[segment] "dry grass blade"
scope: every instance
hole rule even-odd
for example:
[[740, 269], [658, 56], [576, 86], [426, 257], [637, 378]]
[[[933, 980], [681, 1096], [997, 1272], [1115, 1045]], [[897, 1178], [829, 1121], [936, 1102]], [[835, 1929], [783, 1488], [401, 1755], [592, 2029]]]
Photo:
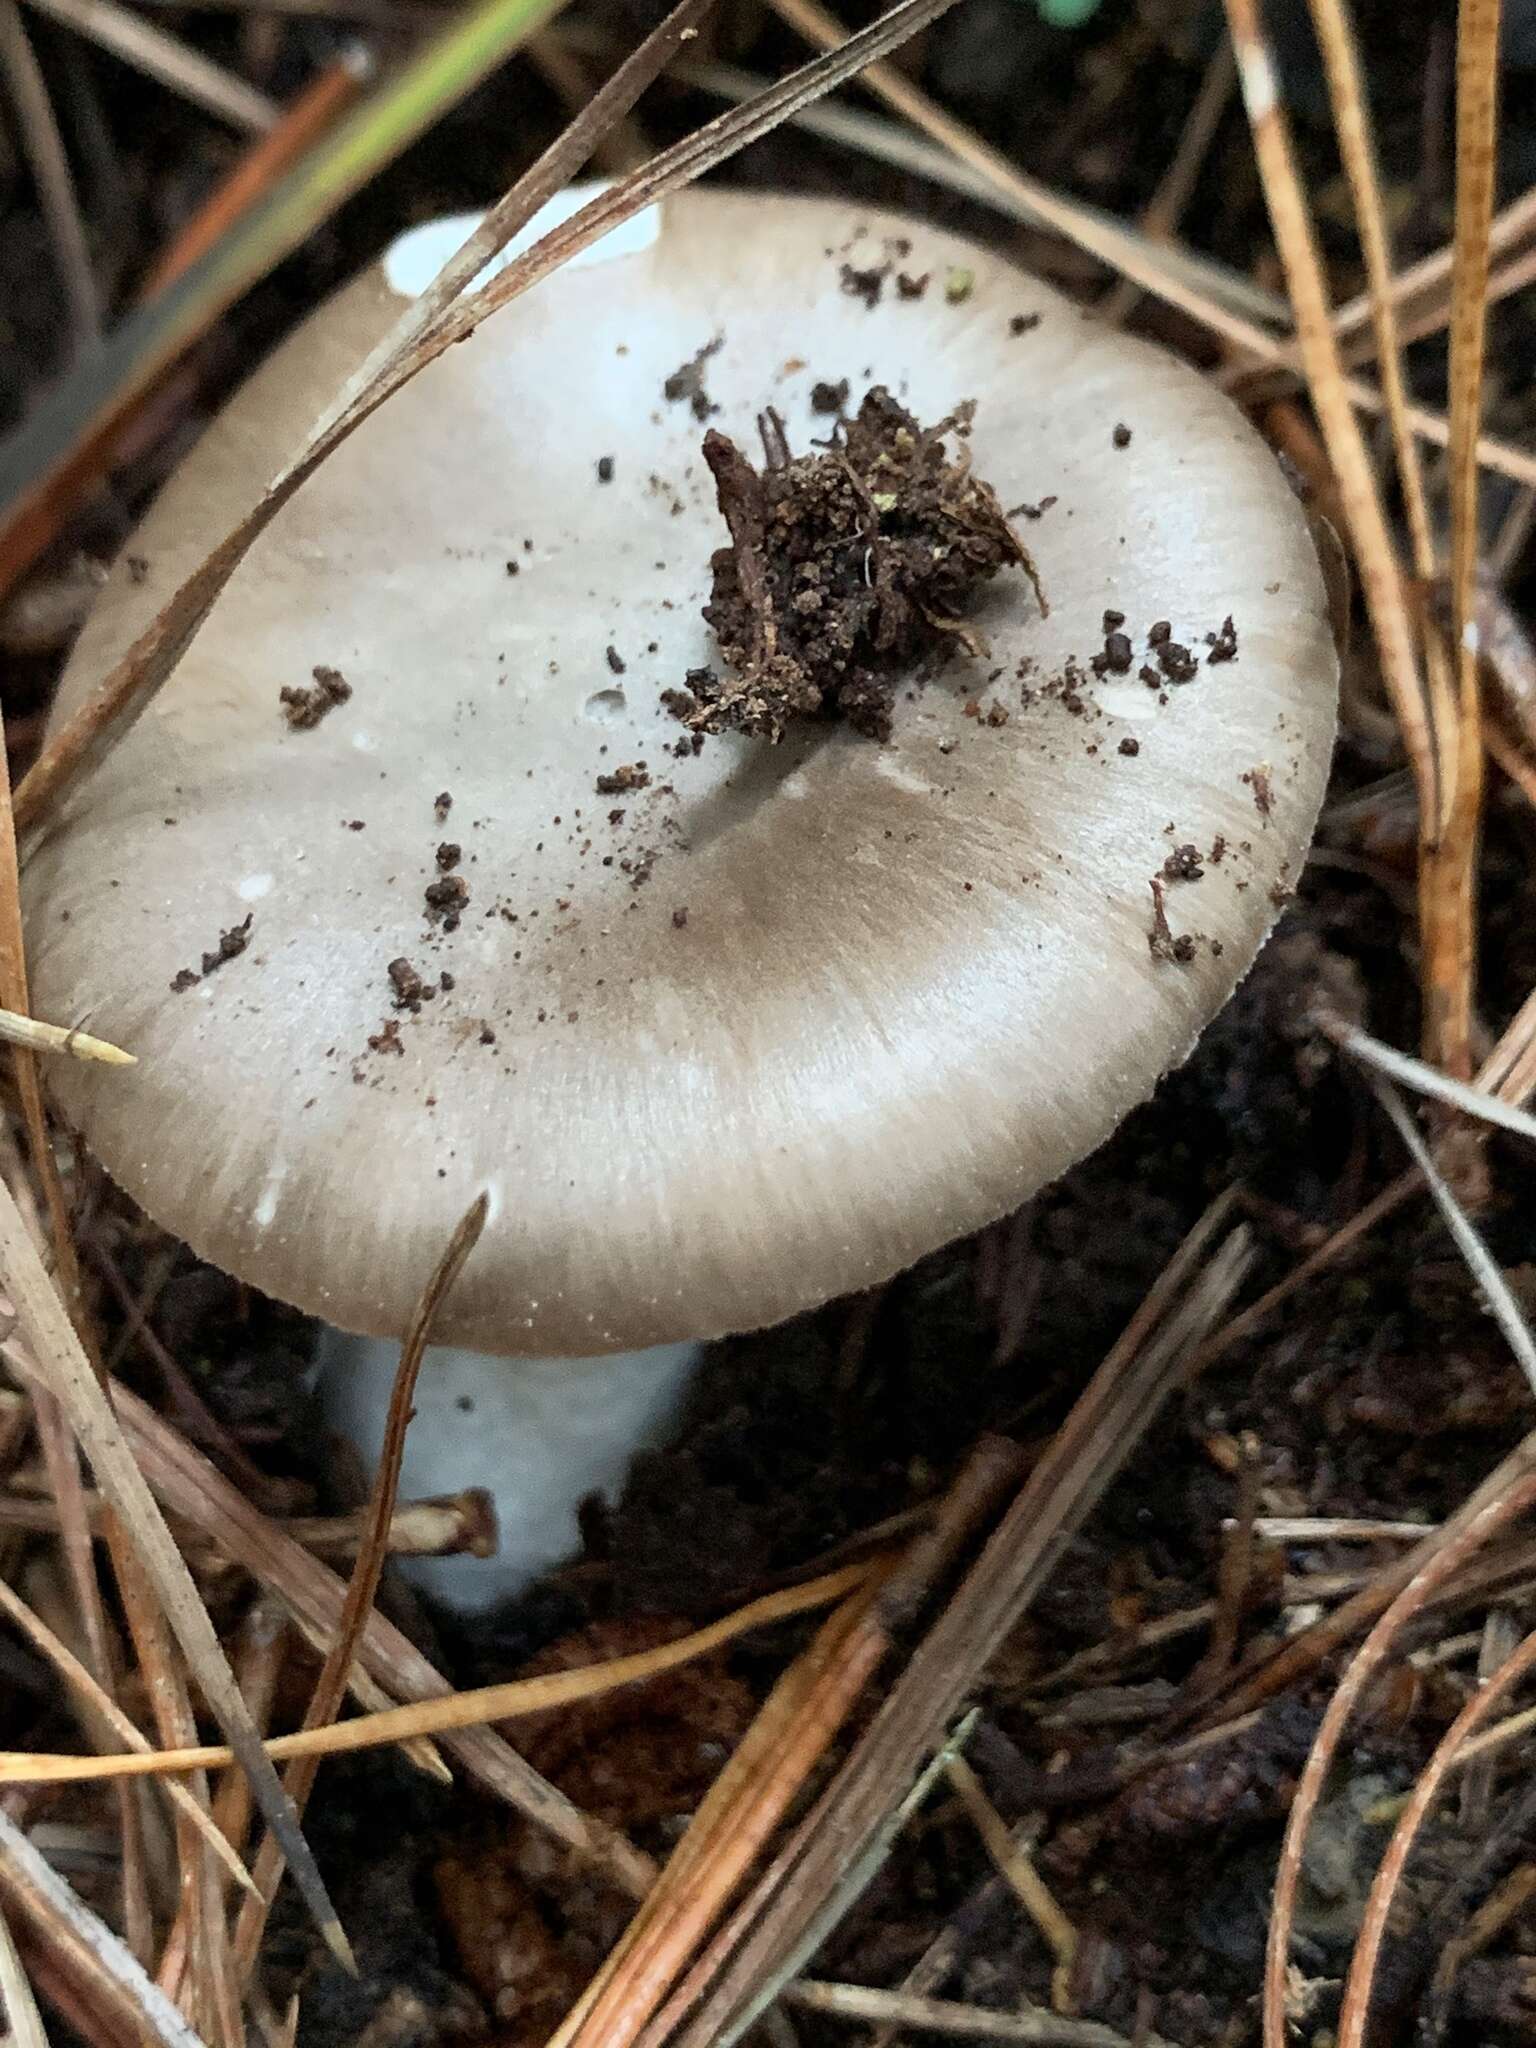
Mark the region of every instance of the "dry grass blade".
[[15, 0], [0, 0], [0, 68], [8, 84], [23, 144], [58, 262], [78, 348], [93, 345], [101, 334], [99, 297], [72, 177], [47, 90]]
[[238, 128], [253, 133], [266, 133], [277, 121], [280, 110], [263, 94], [180, 39], [109, 0], [29, 0], [37, 10], [61, 22], [196, 105]]
[[[1445, 826], [1445, 860], [1471, 915], [1475, 887], [1483, 756], [1478, 667], [1476, 580], [1479, 548], [1477, 443], [1481, 418], [1490, 232], [1495, 175], [1500, 0], [1461, 0], [1458, 9], [1455, 250], [1450, 331], [1450, 588], [1460, 750], [1457, 765], [1457, 815]], [[1470, 1038], [1452, 1068], [1462, 1075], [1470, 1071]]]
[[1315, 1023], [1341, 1049], [1372, 1069], [1422, 1094], [1527, 1139], [1536, 1140], [1536, 1114], [1509, 1103], [1484, 1088], [1456, 1080], [1424, 1062], [1391, 1048], [1362, 1030], [1329, 1015], [1315, 1015]]
[[[273, 1760], [336, 1755], [550, 1711], [661, 1675], [707, 1654], [749, 1632], [822, 1607], [855, 1591], [869, 1577], [870, 1565], [857, 1565], [764, 1597], [696, 1631], [655, 1648], [584, 1667], [449, 1694], [364, 1715], [328, 1726], [269, 1739], [264, 1750]], [[230, 1747], [207, 1745], [176, 1750], [105, 1757], [0, 1751], [0, 1783], [63, 1782], [225, 1767], [244, 1761]]]
[[0, 1910], [0, 2014], [5, 2020], [10, 2048], [50, 2048], [39, 2011], [3, 1910]]
[[1415, 1841], [1457, 1760], [1462, 1746], [1500, 1702], [1536, 1665], [1536, 1633], [1531, 1633], [1481, 1686], [1449, 1726], [1417, 1781], [1387, 1847], [1368, 1896], [1346, 1984], [1338, 2031], [1338, 2048], [1364, 2048], [1374, 1978], [1392, 1906]]
[[1330, 315], [1320, 255], [1281, 106], [1277, 77], [1253, 0], [1225, 0], [1257, 159], [1275, 238], [1287, 276], [1310, 393], [1335, 474], [1384, 680], [1414, 773], [1420, 808], [1420, 879], [1428, 1056], [1462, 1076], [1469, 1072], [1474, 938], [1462, 844], [1447, 828], [1461, 826], [1458, 736], [1436, 727], [1436, 711], [1421, 677], [1400, 566], [1372, 464], [1348, 395]]
[[781, 1995], [786, 2004], [812, 2012], [856, 2022], [897, 2025], [950, 2038], [1016, 2044], [1016, 2048], [1174, 2048], [1161, 2036], [1143, 2032], [1135, 2040], [1102, 2023], [1070, 2018], [1037, 2009], [1009, 2012], [865, 1986], [803, 1979], [785, 1987]]
[[[137, 1754], [153, 1754], [152, 1745], [51, 1629], [25, 1604], [4, 1579], [0, 1577], [0, 1606], [88, 1709], [107, 1722], [120, 1741]], [[253, 1879], [224, 1836], [181, 1784], [167, 1779], [166, 1792], [208, 1842], [235, 1881], [248, 1891], [254, 1889]]]
[[[729, 110], [593, 201], [467, 300], [456, 300], [414, 344], [395, 356], [364, 392], [346, 395], [243, 520], [211, 552], [102, 682], [96, 696], [58, 733], [16, 793], [17, 830], [33, 828], [51, 803], [135, 721], [172, 670], [246, 552], [282, 507], [357, 425], [453, 342], [464, 339], [487, 315], [550, 275], [572, 256], [661, 197], [701, 176], [945, 12], [954, 0], [900, 0], [898, 5], [829, 56], [806, 65], [744, 107]], [[496, 212], [503, 231], [490, 254], [496, 253], [532, 212], [521, 181]]]
[[1234, 1230], [1201, 1272], [1198, 1267], [1231, 1210], [1231, 1196], [1223, 1196], [1196, 1225], [1053, 1439], [958, 1589], [933, 1624], [833, 1781], [776, 1861], [773, 1894], [753, 1895], [725, 1931], [736, 1946], [695, 1991], [704, 2001], [678, 2039], [688, 2048], [717, 2043], [787, 1956], [797, 1955], [803, 1935], [849, 1865], [856, 1864], [955, 1717], [958, 1706], [1001, 1641], [1011, 1632], [1061, 1553], [1187, 1370], [1194, 1347], [1229, 1301], [1251, 1259], [1246, 1230]]
[[1536, 1342], [1498, 1265], [1479, 1236], [1395, 1090], [1383, 1079], [1373, 1084], [1379, 1100], [1422, 1173], [1477, 1286], [1534, 1393], [1536, 1389]]
[[58, 1052], [86, 1060], [112, 1065], [135, 1065], [136, 1057], [112, 1044], [72, 1027], [67, 1028], [42, 1022], [10, 1010], [0, 1009], [0, 1040], [35, 1051]]
[[100, 1988], [102, 2004], [115, 2014], [122, 2043], [152, 2042], [155, 2048], [203, 2048], [207, 2047], [120, 1941], [51, 1867], [13, 1819], [0, 1808], [0, 1896], [14, 1925], [30, 1928], [41, 1942], [60, 1952], [67, 1976]]
[[[488, 1197], [482, 1192], [461, 1219], [425, 1289], [404, 1342], [389, 1407], [381, 1452], [364, 1528], [338, 1627], [325, 1657], [302, 1722], [305, 1730], [322, 1729], [334, 1722], [347, 1695], [349, 1674], [384, 1568], [405, 1443], [419, 1371], [437, 1313], [481, 1235], [488, 1211]], [[235, 1935], [236, 1961], [243, 1980], [254, 1969], [268, 1911], [282, 1876], [282, 1845], [269, 1835], [257, 1857], [253, 1898], [243, 1903]], [[319, 1757], [297, 1759], [285, 1776], [285, 1788], [297, 1814], [302, 1817], [318, 1771]]]
[[333, 1952], [350, 1967], [350, 1952], [317, 1869], [272, 1766], [249, 1719], [207, 1611], [126, 1440], [107, 1393], [98, 1380], [31, 1240], [9, 1190], [0, 1182], [0, 1275], [29, 1344], [40, 1383], [61, 1405], [94, 1470], [98, 1482], [131, 1539], [206, 1700], [225, 1731], [270, 1825], [282, 1841], [299, 1888]]

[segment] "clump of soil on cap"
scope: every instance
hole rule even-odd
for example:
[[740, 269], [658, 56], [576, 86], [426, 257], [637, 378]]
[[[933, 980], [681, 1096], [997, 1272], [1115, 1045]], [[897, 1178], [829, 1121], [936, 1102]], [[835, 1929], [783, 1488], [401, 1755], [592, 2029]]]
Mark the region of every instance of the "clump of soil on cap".
[[888, 737], [895, 692], [927, 658], [961, 649], [979, 656], [986, 648], [965, 617], [982, 587], [1005, 569], [1023, 570], [1045, 610], [1034, 568], [991, 487], [972, 473], [966, 441], [975, 407], [969, 400], [933, 427], [923, 427], [883, 386], [870, 389], [853, 418], [839, 420], [828, 447], [791, 458], [780, 418], [770, 410], [758, 421], [766, 459], [761, 473], [729, 437], [711, 428], [702, 445], [732, 542], [712, 556], [712, 592], [703, 612], [717, 639], [725, 669], [691, 671], [688, 692], [668, 692], [668, 707], [696, 732], [744, 731], [777, 741], [799, 719], [841, 720], [873, 738]]

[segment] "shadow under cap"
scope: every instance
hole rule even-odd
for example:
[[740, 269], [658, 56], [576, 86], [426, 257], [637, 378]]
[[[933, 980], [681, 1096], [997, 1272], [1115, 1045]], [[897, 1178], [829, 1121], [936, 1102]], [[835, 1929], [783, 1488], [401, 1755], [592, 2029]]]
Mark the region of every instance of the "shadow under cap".
[[[1307, 525], [1271, 455], [1230, 404], [1184, 364], [1108, 329], [988, 252], [910, 219], [822, 201], [702, 190], [667, 201], [653, 246], [555, 276], [434, 364], [331, 459], [259, 541], [153, 708], [68, 806], [27, 868], [28, 941], [37, 1002], [136, 1051], [131, 1075], [53, 1070], [59, 1100], [115, 1179], [201, 1256], [345, 1328], [397, 1335], [467, 1200], [489, 1186], [491, 1219], [436, 1334], [488, 1352], [590, 1354], [764, 1324], [873, 1281], [1012, 1207], [1094, 1147], [1188, 1050], [1251, 962], [1299, 868], [1325, 783], [1338, 670]], [[1021, 575], [990, 585], [977, 617], [992, 649], [900, 699], [888, 747], [834, 729], [770, 750], [733, 735], [684, 760], [657, 696], [715, 653], [699, 612], [722, 529], [690, 406], [663, 398], [663, 380], [719, 334], [702, 376], [719, 427], [755, 451], [754, 415], [774, 404], [797, 452], [830, 426], [809, 404], [816, 381], [885, 382], [927, 424], [975, 398], [974, 465], [1006, 504], [1056, 502], [1023, 528], [1052, 608], [1043, 622]], [[376, 267], [337, 295], [248, 383], [168, 485], [114, 572], [69, 667], [56, 716], [68, 716], [392, 320], [401, 305]], [[1195, 681], [1157, 693], [1132, 674], [1087, 681], [1077, 716], [1046, 686], [1102, 648], [1104, 609], [1123, 611], [1140, 667], [1155, 620], [1203, 659]], [[1151, 884], [1173, 846], [1228, 849], [1198, 882], [1165, 885], [1170, 926], [1200, 938], [1187, 965], [1153, 957]], [[431, 936], [422, 902], [440, 840], [458, 841], [470, 898], [457, 933]], [[312, 731], [289, 730], [277, 698], [320, 663], [341, 669], [354, 693]], [[455, 985], [400, 1021], [401, 1054], [367, 1050], [391, 1012], [390, 960]], [[886, 288], [873, 310], [841, 288], [840, 266], [883, 264], [932, 279], [920, 301]], [[250, 912], [249, 949], [179, 995], [169, 983]], [[602, 796], [596, 776], [644, 758], [652, 789]], [[1238, 659], [1207, 667], [1203, 637], [1232, 615]], [[973, 698], [1008, 710], [998, 729], [965, 714]], [[972, 274], [961, 304], [945, 297], [951, 271]]]

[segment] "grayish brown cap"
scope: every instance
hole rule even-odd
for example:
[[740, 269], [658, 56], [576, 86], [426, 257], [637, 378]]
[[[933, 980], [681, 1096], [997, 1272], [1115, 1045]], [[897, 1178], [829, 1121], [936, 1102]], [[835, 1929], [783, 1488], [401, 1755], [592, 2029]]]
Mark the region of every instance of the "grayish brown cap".
[[[870, 1282], [1009, 1209], [1093, 1148], [1186, 1053], [1251, 962], [1299, 868], [1322, 793], [1334, 726], [1336, 663], [1307, 525], [1273, 458], [1229, 403], [1183, 364], [1097, 324], [1001, 259], [917, 222], [829, 202], [702, 191], [668, 201], [652, 244], [566, 271], [454, 349], [371, 421], [290, 505], [244, 565], [153, 710], [68, 806], [27, 871], [28, 936], [39, 1011], [81, 1021], [140, 1055], [132, 1073], [55, 1068], [58, 1097], [113, 1177], [201, 1256], [346, 1328], [396, 1334], [469, 1198], [489, 1187], [493, 1212], [439, 1334], [488, 1351], [586, 1354], [763, 1324]], [[754, 414], [776, 405], [798, 450], [829, 425], [809, 404], [817, 381], [886, 382], [926, 422], [975, 397], [974, 466], [1019, 514], [1052, 608], [1044, 623], [1020, 575], [991, 585], [978, 620], [992, 651], [903, 697], [887, 747], [836, 729], [783, 744], [716, 738], [685, 760], [658, 695], [713, 653], [699, 610], [721, 529], [690, 403], [662, 395], [666, 378], [718, 337], [701, 373], [715, 424], [755, 448]], [[67, 714], [250, 497], [400, 306], [382, 265], [343, 290], [251, 380], [174, 477], [115, 571], [69, 669], [59, 709]], [[341, 670], [353, 693], [310, 731], [289, 728], [278, 700], [318, 665]], [[469, 899], [452, 933], [423, 914], [440, 842], [458, 842]], [[391, 1010], [390, 962], [453, 983], [411, 1013]], [[1148, 632], [1161, 621], [1200, 661], [1193, 681], [1165, 683]], [[1088, 675], [1112, 609], [1136, 653], [1130, 674]], [[171, 984], [249, 915], [248, 948], [177, 994]], [[887, 270], [874, 308], [842, 286], [842, 265]], [[600, 795], [596, 778], [644, 760], [649, 789]], [[1193, 846], [1203, 877], [1164, 880], [1169, 854]], [[1204, 658], [1230, 615], [1237, 658]], [[1154, 946], [1154, 879], [1168, 930]]]

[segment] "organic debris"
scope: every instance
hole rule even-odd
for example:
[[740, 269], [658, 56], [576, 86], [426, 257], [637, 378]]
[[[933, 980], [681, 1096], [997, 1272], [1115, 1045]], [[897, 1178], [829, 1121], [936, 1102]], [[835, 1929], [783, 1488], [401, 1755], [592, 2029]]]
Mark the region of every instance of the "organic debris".
[[[854, 417], [837, 422], [829, 448], [792, 459], [781, 419], [770, 410], [759, 421], [766, 461], [760, 474], [731, 439], [711, 428], [702, 445], [732, 542], [712, 556], [713, 586], [703, 615], [714, 630], [727, 671], [693, 670], [687, 694], [673, 693], [673, 711], [696, 731], [738, 730], [778, 741], [796, 719], [840, 719], [870, 737], [887, 738], [896, 691], [927, 658], [955, 651], [984, 655], [984, 642], [963, 616], [983, 585], [1007, 568], [1022, 568], [1046, 609], [1032, 563], [989, 485], [972, 475], [966, 441], [975, 407], [969, 400], [933, 427], [925, 428], [881, 385], [869, 390]], [[944, 445], [951, 434], [962, 444], [953, 457]]]

